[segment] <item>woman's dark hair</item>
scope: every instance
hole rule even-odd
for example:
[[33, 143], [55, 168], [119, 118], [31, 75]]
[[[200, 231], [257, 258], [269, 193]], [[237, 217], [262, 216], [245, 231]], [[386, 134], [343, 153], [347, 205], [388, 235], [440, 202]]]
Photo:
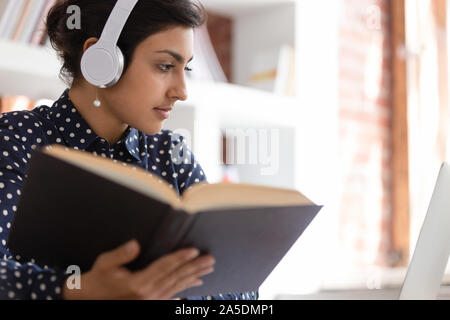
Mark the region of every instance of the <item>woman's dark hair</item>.
[[[80, 66], [84, 43], [90, 37], [100, 38], [103, 28], [117, 0], [57, 0], [55, 4], [49, 11], [46, 22], [46, 26], [51, 45], [57, 52], [63, 63], [59, 76], [69, 87], [73, 80], [78, 80], [82, 77]], [[204, 24], [207, 18], [207, 14], [202, 4], [193, 0], [140, 0], [136, 4], [125, 25], [118, 41], [118, 45], [124, 56], [125, 63], [123, 72], [124, 74], [136, 48], [147, 37], [175, 26], [198, 27]], [[66, 9], [73, 5], [79, 6], [81, 15], [81, 28], [68, 29], [67, 22], [72, 15], [72, 11]]]

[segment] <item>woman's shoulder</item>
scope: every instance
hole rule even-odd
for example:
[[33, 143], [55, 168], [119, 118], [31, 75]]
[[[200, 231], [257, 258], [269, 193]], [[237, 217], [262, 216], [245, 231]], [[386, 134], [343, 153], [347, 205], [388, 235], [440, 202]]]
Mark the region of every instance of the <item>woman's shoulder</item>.
[[31, 110], [21, 110], [6, 112], [0, 114], [0, 124], [4, 127], [9, 127], [7, 128], [15, 127], [18, 129], [37, 127], [44, 126], [50, 119], [49, 115], [49, 111], [50, 107], [45, 105], [40, 105]]
[[11, 111], [0, 114], [0, 134], [6, 141], [10, 140], [11, 142], [15, 140], [19, 143], [23, 144], [32, 140], [40, 139], [48, 128], [52, 126], [48, 114], [49, 106], [40, 106], [30, 110]]

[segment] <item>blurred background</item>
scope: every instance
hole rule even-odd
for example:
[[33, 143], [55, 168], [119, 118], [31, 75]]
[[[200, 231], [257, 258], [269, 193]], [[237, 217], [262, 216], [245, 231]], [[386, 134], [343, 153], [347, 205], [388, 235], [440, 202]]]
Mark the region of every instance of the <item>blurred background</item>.
[[[259, 289], [262, 299], [297, 298], [324, 293], [358, 290], [396, 289], [401, 286], [418, 237], [441, 163], [448, 159], [450, 151], [449, 130], [449, 37], [448, 16], [450, 3], [444, 0], [202, 0], [209, 13], [208, 24], [195, 31], [195, 50], [188, 81], [188, 100], [177, 104], [164, 127], [184, 134], [210, 182], [229, 181], [261, 184], [296, 189], [324, 208]], [[43, 18], [54, 0], [0, 0], [0, 112], [35, 108], [38, 104], [52, 104], [66, 87], [58, 77], [60, 65], [43, 29]], [[442, 282], [450, 283], [450, 265]]]

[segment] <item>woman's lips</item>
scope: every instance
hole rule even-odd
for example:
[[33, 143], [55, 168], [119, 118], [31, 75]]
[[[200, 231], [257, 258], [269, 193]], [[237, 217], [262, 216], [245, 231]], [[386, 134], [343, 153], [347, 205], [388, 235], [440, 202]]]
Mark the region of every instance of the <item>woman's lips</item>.
[[161, 119], [164, 119], [162, 120], [169, 118], [170, 114], [170, 110], [172, 109], [165, 109], [157, 108], [152, 109], [155, 110], [155, 111]]

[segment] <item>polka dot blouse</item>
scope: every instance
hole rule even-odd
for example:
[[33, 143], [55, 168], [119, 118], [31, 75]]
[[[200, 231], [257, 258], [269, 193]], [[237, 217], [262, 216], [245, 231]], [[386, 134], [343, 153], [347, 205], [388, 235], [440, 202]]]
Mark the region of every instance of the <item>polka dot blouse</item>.
[[[58, 144], [143, 168], [147, 171], [164, 179], [180, 194], [194, 184], [206, 180], [206, 176], [181, 136], [169, 130], [165, 130], [153, 135], [147, 135], [129, 126], [118, 141], [111, 146], [106, 139], [96, 135], [70, 100], [67, 88], [61, 96], [51, 107], [39, 106], [29, 111], [8, 112], [0, 115], [0, 299], [62, 299], [61, 292], [67, 274], [57, 268], [37, 265], [34, 261], [23, 261], [20, 256], [11, 256], [7, 244], [8, 233], [15, 214], [22, 187], [27, 176], [25, 173], [34, 149], [53, 144]], [[187, 300], [228, 299], [258, 299], [258, 292], [246, 292], [203, 297], [188, 297]], [[172, 151], [175, 147], [178, 152], [184, 149], [189, 157], [183, 161], [172, 158]]]

